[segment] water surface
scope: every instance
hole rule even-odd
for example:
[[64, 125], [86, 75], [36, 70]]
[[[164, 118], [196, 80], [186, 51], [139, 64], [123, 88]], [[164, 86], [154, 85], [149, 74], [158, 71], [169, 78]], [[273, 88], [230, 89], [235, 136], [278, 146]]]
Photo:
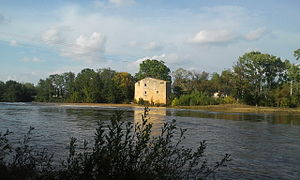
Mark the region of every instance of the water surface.
[[[179, 127], [188, 129], [184, 143], [187, 146], [195, 147], [201, 140], [206, 140], [208, 144], [206, 152], [208, 159], [213, 162], [221, 158], [225, 153], [231, 154], [232, 160], [227, 167], [217, 174], [217, 178], [230, 179], [300, 179], [300, 114], [266, 114], [244, 113], [231, 113], [211, 112], [195, 110], [184, 110], [161, 108], [151, 108], [150, 115], [154, 128], [154, 133], [159, 133], [160, 127], [164, 122], [176, 119]], [[35, 127], [35, 133], [33, 139], [33, 143], [40, 147], [45, 147], [55, 154], [56, 160], [66, 157], [70, 137], [77, 137], [80, 143], [85, 139], [91, 141], [95, 132], [95, 128], [98, 121], [108, 122], [110, 117], [116, 110], [120, 110], [124, 111], [124, 117], [126, 121], [138, 122], [143, 111], [143, 108], [129, 107], [98, 107], [41, 105], [30, 103], [0, 103], [0, 131], [2, 132], [8, 129], [14, 132], [13, 141], [19, 141], [28, 130], [30, 126]]]

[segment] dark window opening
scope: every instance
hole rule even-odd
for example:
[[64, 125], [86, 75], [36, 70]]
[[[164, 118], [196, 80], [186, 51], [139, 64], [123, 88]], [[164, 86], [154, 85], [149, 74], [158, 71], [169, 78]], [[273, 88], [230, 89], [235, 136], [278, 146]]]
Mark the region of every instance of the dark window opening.
[[144, 86], [147, 86], [147, 84], [144, 84]]
[[159, 91], [156, 91], [156, 93], [159, 93]]
[[147, 94], [147, 91], [145, 91], [145, 94]]

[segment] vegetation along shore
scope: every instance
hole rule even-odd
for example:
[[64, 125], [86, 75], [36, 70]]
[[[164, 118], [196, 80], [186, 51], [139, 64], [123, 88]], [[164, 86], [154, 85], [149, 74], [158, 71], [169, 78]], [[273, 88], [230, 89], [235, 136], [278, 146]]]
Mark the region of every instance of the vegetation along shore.
[[[300, 105], [300, 66], [296, 63], [292, 63], [288, 60], [281, 60], [281, 58], [270, 54], [266, 54], [256, 51], [251, 51], [240, 56], [231, 68], [224, 70], [220, 73], [207, 73], [199, 68], [195, 70], [188, 70], [180, 68], [171, 73], [171, 70], [167, 67], [163, 61], [152, 59], [144, 60], [140, 65], [140, 69], [134, 76], [127, 72], [119, 72], [109, 69], [84, 69], [76, 75], [72, 72], [51, 75], [45, 79], [41, 79], [36, 86], [30, 83], [21, 83], [11, 80], [5, 82], [0, 82], [0, 102], [28, 102], [32, 101], [39, 102], [66, 103], [99, 103], [130, 104], [134, 102], [144, 105], [150, 105], [154, 103], [140, 99], [134, 99], [134, 93], [135, 83], [144, 78], [149, 77], [167, 81], [171, 86], [171, 92], [168, 97], [169, 101], [165, 106], [184, 108], [189, 105], [192, 108], [207, 110], [231, 112], [275, 112], [279, 111], [290, 112], [298, 112]], [[300, 49], [294, 51], [295, 60], [300, 60]]]

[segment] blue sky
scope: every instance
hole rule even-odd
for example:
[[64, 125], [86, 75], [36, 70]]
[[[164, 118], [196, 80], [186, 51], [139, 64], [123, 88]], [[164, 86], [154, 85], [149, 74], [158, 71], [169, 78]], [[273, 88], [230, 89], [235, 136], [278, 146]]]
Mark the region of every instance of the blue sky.
[[51, 74], [71, 71], [76, 73], [85, 68], [92, 68], [96, 69], [109, 67], [118, 71], [126, 71], [133, 74], [137, 72], [139, 63], [148, 58], [163, 60], [173, 71], [180, 67], [192, 70], [212, 72], [220, 72], [225, 69], [231, 68], [238, 58], [247, 52], [256, 50], [296, 62], [292, 52], [300, 47], [300, 14], [299, 10], [300, 1], [296, 0], [275, 1], [271, 0], [212, 0], [208, 1], [196, 0], [182, 1], [168, 0], [97, 0], [93, 1], [83, 0], [72, 1], [60, 0], [21, 0], [17, 1], [11, 0], [0, 0], [0, 80], [5, 81], [11, 79], [23, 82], [30, 82], [37, 83], [40, 78], [45, 78]]

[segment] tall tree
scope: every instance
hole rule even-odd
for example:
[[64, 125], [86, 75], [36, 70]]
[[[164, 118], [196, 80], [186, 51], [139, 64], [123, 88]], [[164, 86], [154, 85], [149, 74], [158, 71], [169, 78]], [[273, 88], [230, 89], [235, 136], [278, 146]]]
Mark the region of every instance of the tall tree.
[[75, 79], [75, 74], [72, 72], [67, 72], [62, 74], [63, 80], [62, 95], [64, 100], [69, 100], [69, 99], [71, 95], [73, 91], [74, 93]]
[[134, 82], [133, 78], [130, 73], [126, 72], [117, 72], [113, 78], [113, 80], [115, 83], [116, 87], [119, 91], [119, 93], [117, 95], [117, 102], [129, 102], [133, 100], [134, 92]]
[[205, 72], [206, 71], [200, 72], [193, 70], [192, 71], [186, 70], [182, 68], [178, 69], [172, 73], [174, 79], [173, 88], [173, 92], [177, 97], [183, 94], [187, 94], [196, 91], [202, 92], [207, 91], [205, 92], [211, 93], [212, 89], [211, 84], [210, 85], [208, 81], [209, 79], [209, 73]]
[[166, 66], [164, 61], [153, 60], [147, 59], [148, 60], [144, 60], [140, 65], [140, 68], [138, 73], [135, 74], [135, 78], [137, 81], [147, 77], [150, 77], [165, 80], [171, 82], [170, 69]]
[[281, 61], [281, 59], [275, 56], [267, 54], [263, 54], [259, 52], [249, 52], [251, 53], [246, 53], [241, 57], [239, 59], [236, 65], [233, 67], [236, 78], [238, 91], [241, 91], [240, 97], [244, 99], [247, 103], [259, 105], [261, 102], [267, 98], [267, 93], [268, 91], [277, 87], [283, 82], [286, 69], [285, 63]]
[[226, 95], [232, 95], [233, 93], [233, 88], [235, 85], [233, 73], [232, 74], [231, 70], [226, 70], [222, 71], [222, 72], [220, 76], [220, 91]]
[[118, 102], [118, 98], [117, 97], [120, 92], [120, 89], [118, 89], [113, 78], [115, 77], [116, 71], [112, 70], [108, 68], [103, 68], [105, 69], [99, 69], [98, 72], [99, 76], [102, 83], [101, 93], [103, 97], [103, 102], [108, 103], [116, 103]]
[[173, 92], [176, 97], [178, 97], [185, 93], [187, 93], [191, 90], [190, 89], [189, 83], [191, 79], [190, 77], [191, 75], [190, 71], [187, 70], [182, 68], [179, 68], [173, 72], [172, 71], [172, 75], [174, 80], [172, 87], [173, 85]]
[[80, 73], [79, 72], [75, 80], [74, 89], [75, 92], [72, 94], [71, 99], [72, 102], [83, 102], [90, 103], [101, 102], [100, 92], [101, 86], [101, 82], [98, 74], [92, 69], [86, 68], [87, 69], [83, 69]]
[[37, 90], [37, 95], [36, 99], [37, 101], [46, 102], [53, 101], [53, 97], [55, 93], [54, 86], [53, 88], [52, 81], [48, 78], [44, 80], [42, 79], [40, 79], [36, 88]]

